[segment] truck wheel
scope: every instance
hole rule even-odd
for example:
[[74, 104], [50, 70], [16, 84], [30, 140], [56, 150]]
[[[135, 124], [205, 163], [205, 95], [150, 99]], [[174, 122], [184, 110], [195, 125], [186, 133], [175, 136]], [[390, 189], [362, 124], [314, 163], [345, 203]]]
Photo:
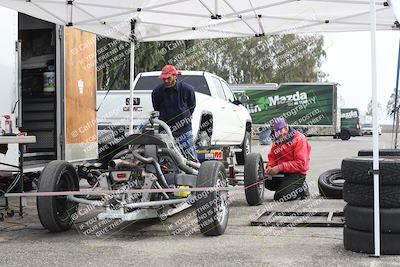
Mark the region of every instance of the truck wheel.
[[[195, 205], [200, 231], [207, 236], [215, 236], [222, 235], [226, 230], [229, 214], [229, 206], [228, 191], [215, 191], [205, 191], [196, 193], [196, 205]], [[227, 187], [228, 181], [225, 168], [221, 162], [215, 161], [207, 161], [202, 163], [200, 167], [197, 179], [197, 187]]]
[[246, 156], [251, 153], [251, 137], [250, 133], [246, 131], [242, 145], [239, 147], [243, 150], [241, 152], [237, 152], [236, 155], [236, 161], [238, 165], [244, 165], [245, 163]]
[[319, 176], [318, 183], [319, 192], [322, 197], [334, 199], [342, 199], [343, 186], [344, 180], [342, 177], [341, 169], [332, 169], [323, 173]]
[[348, 131], [344, 130], [340, 132], [339, 136], [341, 140], [346, 141], [350, 139], [351, 137], [350, 133]]
[[245, 194], [248, 205], [252, 206], [259, 205], [263, 201], [264, 189], [264, 170], [263, 161], [261, 155], [257, 153], [250, 153], [246, 158], [244, 169], [244, 180]]
[[[66, 196], [39, 196], [37, 199], [37, 209], [40, 221], [45, 228], [51, 232], [62, 232], [70, 229], [73, 223], [72, 215], [77, 212], [78, 204], [67, 200]], [[38, 192], [44, 192], [69, 191], [79, 191], [79, 178], [73, 166], [69, 163], [64, 161], [57, 160], [51, 162], [46, 166], [41, 174], [39, 181], [39, 185]]]
[[211, 138], [206, 131], [201, 131], [199, 134], [197, 141], [197, 145], [200, 147], [204, 147], [211, 146]]

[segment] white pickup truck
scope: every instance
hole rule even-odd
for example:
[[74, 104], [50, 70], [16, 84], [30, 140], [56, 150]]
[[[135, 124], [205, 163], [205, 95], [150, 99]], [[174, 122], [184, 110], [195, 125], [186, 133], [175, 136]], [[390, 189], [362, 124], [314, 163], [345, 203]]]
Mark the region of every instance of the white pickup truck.
[[[194, 111], [192, 120], [193, 134], [197, 145], [202, 146], [211, 146], [209, 145], [236, 147], [242, 149], [242, 152], [236, 152], [236, 159], [238, 164], [244, 164], [245, 156], [251, 151], [251, 133], [252, 121], [248, 111], [234, 96], [226, 82], [221, 78], [211, 73], [198, 71], [182, 71], [182, 75], [178, 77], [178, 81], [183, 81], [191, 85], [195, 88], [196, 96], [196, 107]], [[97, 116], [99, 135], [99, 154], [105, 154], [119, 138], [125, 136], [128, 132], [130, 120], [130, 92], [127, 90], [111, 90], [107, 93], [106, 91], [97, 91], [97, 105], [101, 107], [98, 110]], [[158, 77], [161, 72], [147, 72], [138, 74], [134, 82], [134, 95], [133, 99], [134, 121], [133, 125], [137, 126], [146, 119], [148, 119], [150, 113], [153, 109], [151, 98], [151, 91], [163, 82]]]

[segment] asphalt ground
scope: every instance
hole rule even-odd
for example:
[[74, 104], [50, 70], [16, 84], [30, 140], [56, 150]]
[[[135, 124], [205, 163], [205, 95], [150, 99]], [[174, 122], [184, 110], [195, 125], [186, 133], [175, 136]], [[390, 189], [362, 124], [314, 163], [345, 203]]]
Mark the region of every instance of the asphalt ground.
[[[310, 211], [341, 211], [345, 204], [342, 200], [327, 200], [318, 196], [317, 180], [319, 175], [326, 170], [339, 167], [343, 158], [356, 156], [358, 150], [372, 148], [372, 137], [353, 137], [348, 141], [335, 140], [327, 137], [316, 137], [308, 139], [312, 146], [312, 156], [310, 170], [307, 179], [310, 186], [311, 200], [277, 204], [272, 201], [273, 192], [266, 192], [264, 204], [254, 207], [247, 206], [243, 190], [230, 192], [231, 205], [228, 226], [224, 235], [217, 237], [205, 237], [196, 229], [197, 221], [193, 209], [188, 209], [163, 221], [151, 220], [125, 223], [113, 222], [100, 222], [96, 220], [97, 210], [86, 209], [81, 204], [81, 215], [73, 229], [68, 232], [53, 234], [44, 229], [38, 220], [34, 198], [29, 198], [23, 219], [17, 215], [0, 222], [0, 266], [184, 266], [358, 266], [399, 266], [399, 256], [383, 256], [379, 259], [344, 250], [342, 240], [343, 228], [317, 227], [274, 227], [250, 226], [250, 221], [266, 210], [290, 211], [303, 209]], [[391, 134], [380, 135], [380, 148], [391, 148]], [[265, 158], [270, 146], [260, 146], [253, 140], [253, 152], [260, 152]], [[15, 207], [18, 202], [15, 198], [11, 203]]]

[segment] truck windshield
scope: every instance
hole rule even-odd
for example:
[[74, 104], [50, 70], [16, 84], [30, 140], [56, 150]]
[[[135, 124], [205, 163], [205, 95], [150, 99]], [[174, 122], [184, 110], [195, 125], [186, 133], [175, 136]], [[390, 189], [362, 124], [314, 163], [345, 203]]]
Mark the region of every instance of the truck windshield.
[[[211, 95], [208, 87], [207, 82], [204, 76], [192, 75], [183, 75], [178, 77], [178, 81], [182, 81], [187, 83], [193, 86], [196, 92], [202, 93], [207, 95]], [[156, 87], [162, 83], [162, 80], [157, 77], [159, 76], [141, 76], [135, 86], [134, 90], [142, 90], [151, 91], [156, 88]]]

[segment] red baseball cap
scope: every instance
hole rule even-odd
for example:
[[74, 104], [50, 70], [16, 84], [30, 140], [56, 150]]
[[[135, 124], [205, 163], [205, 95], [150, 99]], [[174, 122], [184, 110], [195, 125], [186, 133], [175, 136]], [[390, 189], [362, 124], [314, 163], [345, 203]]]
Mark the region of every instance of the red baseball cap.
[[178, 76], [181, 75], [181, 72], [177, 70], [176, 69], [173, 65], [167, 65], [162, 68], [161, 75], [158, 77], [161, 79], [165, 79], [169, 78], [172, 74], [174, 74]]

